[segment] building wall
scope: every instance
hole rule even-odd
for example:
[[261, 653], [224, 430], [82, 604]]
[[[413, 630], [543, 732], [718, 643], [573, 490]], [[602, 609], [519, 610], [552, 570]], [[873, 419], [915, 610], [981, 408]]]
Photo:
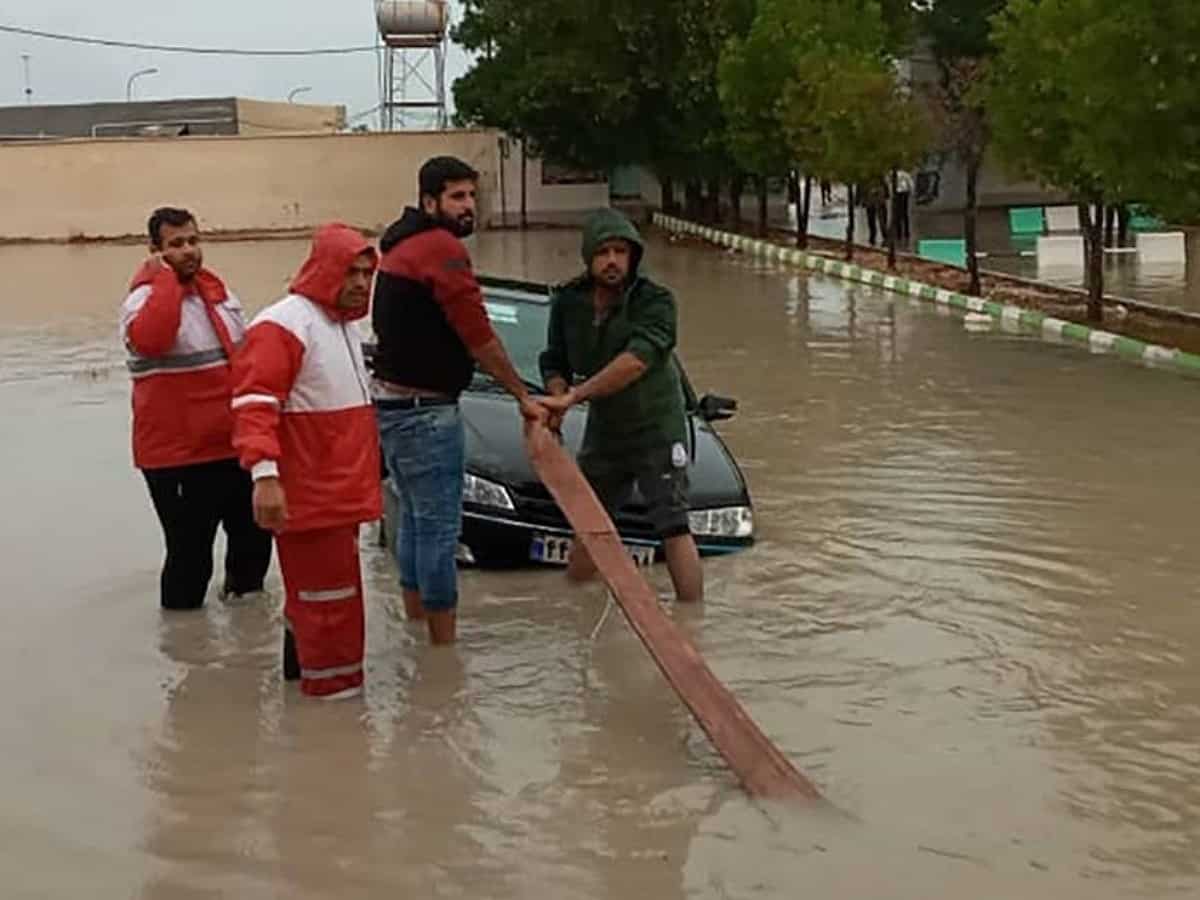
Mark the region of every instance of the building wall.
[[461, 157], [481, 171], [481, 219], [486, 221], [495, 197], [497, 144], [494, 132], [464, 130], [448, 132], [303, 135], [280, 137], [197, 137], [179, 140], [122, 139], [0, 144], [0, 239], [140, 236], [149, 211], [160, 204], [193, 207], [205, 228], [224, 231], [310, 228], [335, 217], [363, 228], [382, 228], [415, 200], [417, 169], [427, 157], [450, 153]]
[[[1031, 205], [1037, 206], [1062, 202], [1066, 199], [1064, 194], [1046, 189], [1038, 183], [1010, 176], [993, 156], [989, 154], [981, 170], [977, 190], [978, 205], [982, 208]], [[948, 159], [939, 166], [923, 166], [922, 171], [938, 172], [939, 180], [938, 196], [931, 202], [920, 207], [935, 212], [961, 211], [966, 207], [965, 169], [957, 160]]]
[[174, 100], [0, 107], [0, 140], [24, 136], [52, 138], [134, 136], [153, 123], [167, 123], [170, 130], [177, 131], [186, 122], [192, 134], [235, 134], [237, 126], [236, 101], [232, 98]]
[[[448, 154], [460, 157], [481, 172], [479, 222], [484, 226], [499, 224], [499, 133], [485, 130], [208, 137], [177, 139], [117, 139], [0, 143], [0, 240], [140, 237], [149, 211], [160, 205], [180, 205], [194, 209], [206, 229], [221, 231], [267, 231], [312, 228], [335, 217], [365, 229], [380, 230], [416, 199], [417, 170], [428, 157]], [[571, 223], [586, 210], [608, 205], [607, 184], [543, 185], [540, 160], [529, 160], [528, 206], [532, 222]], [[519, 207], [519, 160], [510, 160], [506, 176], [510, 223], [516, 224]]]
[[[589, 211], [609, 205], [609, 184], [601, 175], [600, 180], [571, 184], [544, 184], [544, 161], [530, 154], [526, 161], [527, 205], [531, 221], [547, 224], [575, 224]], [[519, 143], [507, 139], [507, 158], [504, 162], [504, 190], [502, 199], [497, 188], [487, 224], [495, 225], [501, 222], [501, 202], [507, 211], [504, 221], [511, 225], [519, 224], [521, 203], [521, 161]]]
[[250, 136], [294, 132], [330, 132], [345, 127], [346, 111], [344, 106], [329, 106], [259, 101], [239, 98], [236, 102], [236, 114], [239, 134]]

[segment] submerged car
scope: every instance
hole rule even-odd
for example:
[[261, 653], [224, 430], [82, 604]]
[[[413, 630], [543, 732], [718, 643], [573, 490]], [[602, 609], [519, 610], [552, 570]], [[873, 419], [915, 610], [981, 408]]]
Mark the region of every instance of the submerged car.
[[[459, 562], [491, 567], [530, 564], [564, 565], [572, 542], [572, 528], [533, 470], [525, 451], [521, 418], [512, 397], [488, 375], [480, 370], [459, 400], [466, 433], [466, 469]], [[732, 417], [736, 402], [710, 394], [698, 399], [676, 357], [684, 390], [689, 428], [690, 527], [702, 555], [724, 554], [742, 549], [754, 541], [753, 509], [742, 472], [711, 423]], [[535, 393], [542, 392], [538, 360], [545, 343], [551, 293], [548, 285], [481, 277], [488, 315], [520, 375]], [[645, 566], [662, 557], [661, 541], [654, 536], [643, 500], [636, 490], [629, 503], [618, 510], [613, 522], [634, 559]], [[564, 445], [575, 455], [582, 440], [587, 404], [569, 410], [562, 427]], [[385, 476], [385, 515], [381, 539], [395, 533], [396, 499]]]

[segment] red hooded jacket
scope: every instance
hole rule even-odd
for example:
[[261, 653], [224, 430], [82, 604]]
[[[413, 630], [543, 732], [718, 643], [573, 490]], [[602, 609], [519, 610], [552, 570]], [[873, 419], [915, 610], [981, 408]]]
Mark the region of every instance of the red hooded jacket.
[[135, 274], [120, 313], [120, 336], [130, 355], [127, 363], [133, 379], [132, 404], [133, 420], [132, 439], [135, 466], [145, 469], [173, 467], [233, 458], [230, 361], [246, 330], [241, 305], [214, 273], [202, 268], [191, 284], [183, 286], [170, 266], [146, 264]]
[[366, 251], [377, 261], [376, 253], [358, 232], [339, 222], [322, 226], [315, 234], [310, 256], [290, 286], [291, 293], [257, 315], [233, 364], [234, 443], [242, 466], [258, 478], [278, 476], [287, 500], [286, 532], [313, 530], [376, 520], [382, 515], [379, 439], [359, 334], [352, 321], [367, 314], [367, 306], [347, 311], [335, 305], [353, 260]]

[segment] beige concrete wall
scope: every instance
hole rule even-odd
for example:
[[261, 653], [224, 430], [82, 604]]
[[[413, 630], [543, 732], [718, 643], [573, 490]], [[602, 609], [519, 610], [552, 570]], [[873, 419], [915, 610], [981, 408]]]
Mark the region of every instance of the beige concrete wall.
[[496, 194], [498, 148], [496, 132], [466, 130], [435, 132], [309, 135], [280, 137], [200, 137], [166, 140], [114, 139], [0, 145], [0, 239], [61, 239], [74, 236], [113, 237], [141, 234], [149, 211], [162, 204], [183, 205], [195, 210], [207, 230], [259, 230], [309, 228], [336, 217], [363, 228], [382, 228], [415, 199], [417, 169], [428, 156], [457, 154], [481, 171], [481, 222], [489, 221]]
[[331, 106], [260, 101], [238, 98], [236, 104], [239, 135], [263, 135], [293, 132], [331, 132], [345, 127], [346, 111], [344, 106]]

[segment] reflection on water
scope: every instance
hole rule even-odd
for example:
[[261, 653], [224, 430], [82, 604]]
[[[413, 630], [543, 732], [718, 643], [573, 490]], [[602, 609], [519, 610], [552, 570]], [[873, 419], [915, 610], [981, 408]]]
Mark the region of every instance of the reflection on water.
[[[1200, 889], [1200, 618], [1195, 601], [1200, 564], [1190, 545], [1192, 458], [1181, 437], [1200, 427], [1200, 405], [1190, 381], [1018, 337], [966, 334], [959, 319], [894, 296], [654, 239], [647, 265], [679, 293], [683, 355], [697, 387], [738, 397], [739, 416], [719, 426], [750, 480], [761, 537], [752, 551], [706, 564], [710, 597], [702, 611], [674, 611], [715, 669], [779, 745], [854, 821], [833, 821], [747, 802], [628, 629], [597, 589], [574, 591], [553, 571], [463, 574], [462, 645], [435, 651], [402, 619], [390, 561], [364, 532], [364, 573], [370, 588], [367, 696], [356, 704], [309, 703], [280, 682], [278, 610], [209, 607], [200, 614], [165, 617], [155, 608], [158, 529], [128, 455], [128, 393], [112, 318], [138, 248], [35, 248], [0, 250], [29, 283], [0, 306], [0, 403], [8, 428], [0, 460], [8, 516], [0, 520], [9, 627], [0, 631], [0, 676], [11, 689], [1, 738], [0, 881], [5, 896], [286, 897], [371, 896], [530, 897], [552, 884], [555, 897], [796, 897], [799, 883], [813, 896], [1090, 898], [1197, 894]], [[498, 274], [563, 279], [580, 266], [575, 234], [482, 234], [474, 250], [481, 269]], [[253, 310], [273, 299], [306, 249], [302, 242], [211, 245], [208, 257]]]

